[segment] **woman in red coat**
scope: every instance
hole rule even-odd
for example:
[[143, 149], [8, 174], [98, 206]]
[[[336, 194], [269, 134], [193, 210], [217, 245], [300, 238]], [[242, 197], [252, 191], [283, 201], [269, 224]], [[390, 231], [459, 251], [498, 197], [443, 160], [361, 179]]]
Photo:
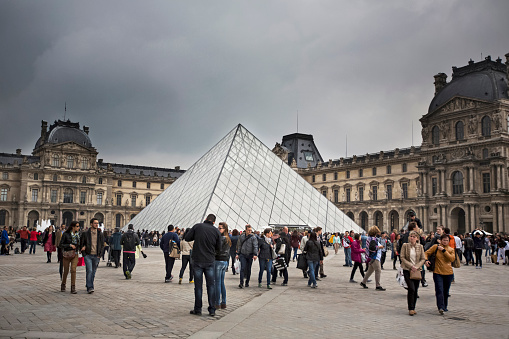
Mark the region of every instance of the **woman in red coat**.
[[362, 264], [362, 255], [363, 257], [365, 253], [365, 249], [361, 249], [360, 235], [359, 234], [355, 234], [354, 236], [354, 240], [351, 245], [351, 256], [352, 260], [354, 263], [354, 265], [351, 272], [350, 281], [352, 283], [356, 283], [353, 278], [358, 267], [359, 269], [362, 277], [364, 278], [364, 272]]
[[44, 246], [44, 250], [47, 254], [47, 263], [51, 263], [51, 259], [52, 253], [56, 251], [55, 240], [55, 233], [52, 225], [50, 225], [46, 231], [44, 233], [43, 242]]

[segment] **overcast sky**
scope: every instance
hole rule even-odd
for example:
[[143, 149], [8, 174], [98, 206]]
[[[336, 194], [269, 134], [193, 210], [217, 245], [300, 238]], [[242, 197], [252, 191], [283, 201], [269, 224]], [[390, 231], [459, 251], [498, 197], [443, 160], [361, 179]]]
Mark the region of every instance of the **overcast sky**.
[[509, 1], [295, 1], [217, 1], [22, 1], [0, 1], [0, 119], [0, 152], [13, 153], [20, 147], [25, 155], [31, 153], [40, 132], [41, 120], [63, 119], [65, 101], [68, 119], [89, 126], [92, 143], [106, 162], [165, 167], [188, 167], [240, 122], [270, 148], [286, 134], [294, 133], [298, 132], [312, 135], [325, 161], [346, 156], [345, 138], [348, 133], [348, 156], [411, 146], [413, 121], [413, 145], [421, 145], [419, 118], [426, 113], [434, 93], [433, 76], [442, 71], [451, 79], [451, 66], [465, 66], [470, 58], [477, 62], [489, 54], [494, 59], [509, 52]]

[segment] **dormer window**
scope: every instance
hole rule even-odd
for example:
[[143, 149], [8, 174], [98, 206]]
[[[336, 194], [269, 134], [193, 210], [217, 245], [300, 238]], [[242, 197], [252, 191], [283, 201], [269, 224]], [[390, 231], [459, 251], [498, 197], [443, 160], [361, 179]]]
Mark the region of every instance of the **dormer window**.
[[313, 157], [313, 156], [312, 152], [304, 152], [304, 156], [306, 161], [311, 162], [314, 160]]

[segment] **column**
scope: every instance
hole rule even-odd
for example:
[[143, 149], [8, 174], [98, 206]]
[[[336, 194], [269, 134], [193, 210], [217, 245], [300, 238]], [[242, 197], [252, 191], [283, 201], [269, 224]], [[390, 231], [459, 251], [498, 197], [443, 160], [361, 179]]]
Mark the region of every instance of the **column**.
[[465, 204], [465, 232], [469, 232], [469, 228], [470, 214], [470, 209], [471, 205], [469, 204]]
[[442, 179], [441, 170], [438, 170], [437, 183], [438, 187], [437, 188], [437, 194], [440, 194], [442, 191]]
[[423, 174], [423, 178], [422, 185], [423, 192], [422, 192], [424, 196], [427, 196], [428, 194], [427, 177], [428, 173], [427, 172]]
[[470, 213], [469, 227], [468, 232], [472, 232], [475, 228], [476, 226], [475, 209], [475, 205], [469, 205]]
[[504, 223], [503, 216], [503, 204], [497, 204], [497, 210], [498, 208], [497, 217], [497, 231], [500, 232], [504, 230], [503, 223]]
[[496, 165], [497, 175], [497, 190], [501, 189], [502, 188], [500, 184], [501, 184], [502, 180], [501, 171], [502, 173], [502, 166], [500, 165]]
[[470, 167], [469, 169], [470, 177], [470, 191], [474, 192], [476, 191], [475, 187], [474, 178], [474, 167]]
[[443, 170], [441, 171], [442, 181], [442, 193], [444, 193], [445, 195], [447, 187], [446, 186], [445, 174], [445, 170]]
[[497, 170], [496, 165], [492, 166], [491, 167], [491, 176], [493, 179], [493, 191], [496, 191], [498, 189], [497, 174]]

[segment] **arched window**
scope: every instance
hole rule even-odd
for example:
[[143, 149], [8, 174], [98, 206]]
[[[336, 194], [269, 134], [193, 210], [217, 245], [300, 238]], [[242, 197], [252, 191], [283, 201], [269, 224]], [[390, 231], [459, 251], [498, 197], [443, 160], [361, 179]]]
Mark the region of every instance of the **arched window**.
[[459, 140], [464, 140], [464, 124], [462, 121], [458, 121], [455, 126], [455, 128], [456, 140], [461, 141]]
[[491, 136], [491, 120], [489, 116], [484, 116], [481, 121], [482, 125], [482, 135], [488, 137], [486, 136]]
[[463, 194], [463, 174], [459, 171], [455, 171], [452, 176], [453, 186], [453, 195]]
[[69, 188], [66, 188], [64, 191], [64, 203], [73, 203], [73, 190]]
[[439, 143], [439, 136], [440, 130], [438, 126], [434, 126], [432, 130], [432, 144], [434, 145], [438, 145]]

